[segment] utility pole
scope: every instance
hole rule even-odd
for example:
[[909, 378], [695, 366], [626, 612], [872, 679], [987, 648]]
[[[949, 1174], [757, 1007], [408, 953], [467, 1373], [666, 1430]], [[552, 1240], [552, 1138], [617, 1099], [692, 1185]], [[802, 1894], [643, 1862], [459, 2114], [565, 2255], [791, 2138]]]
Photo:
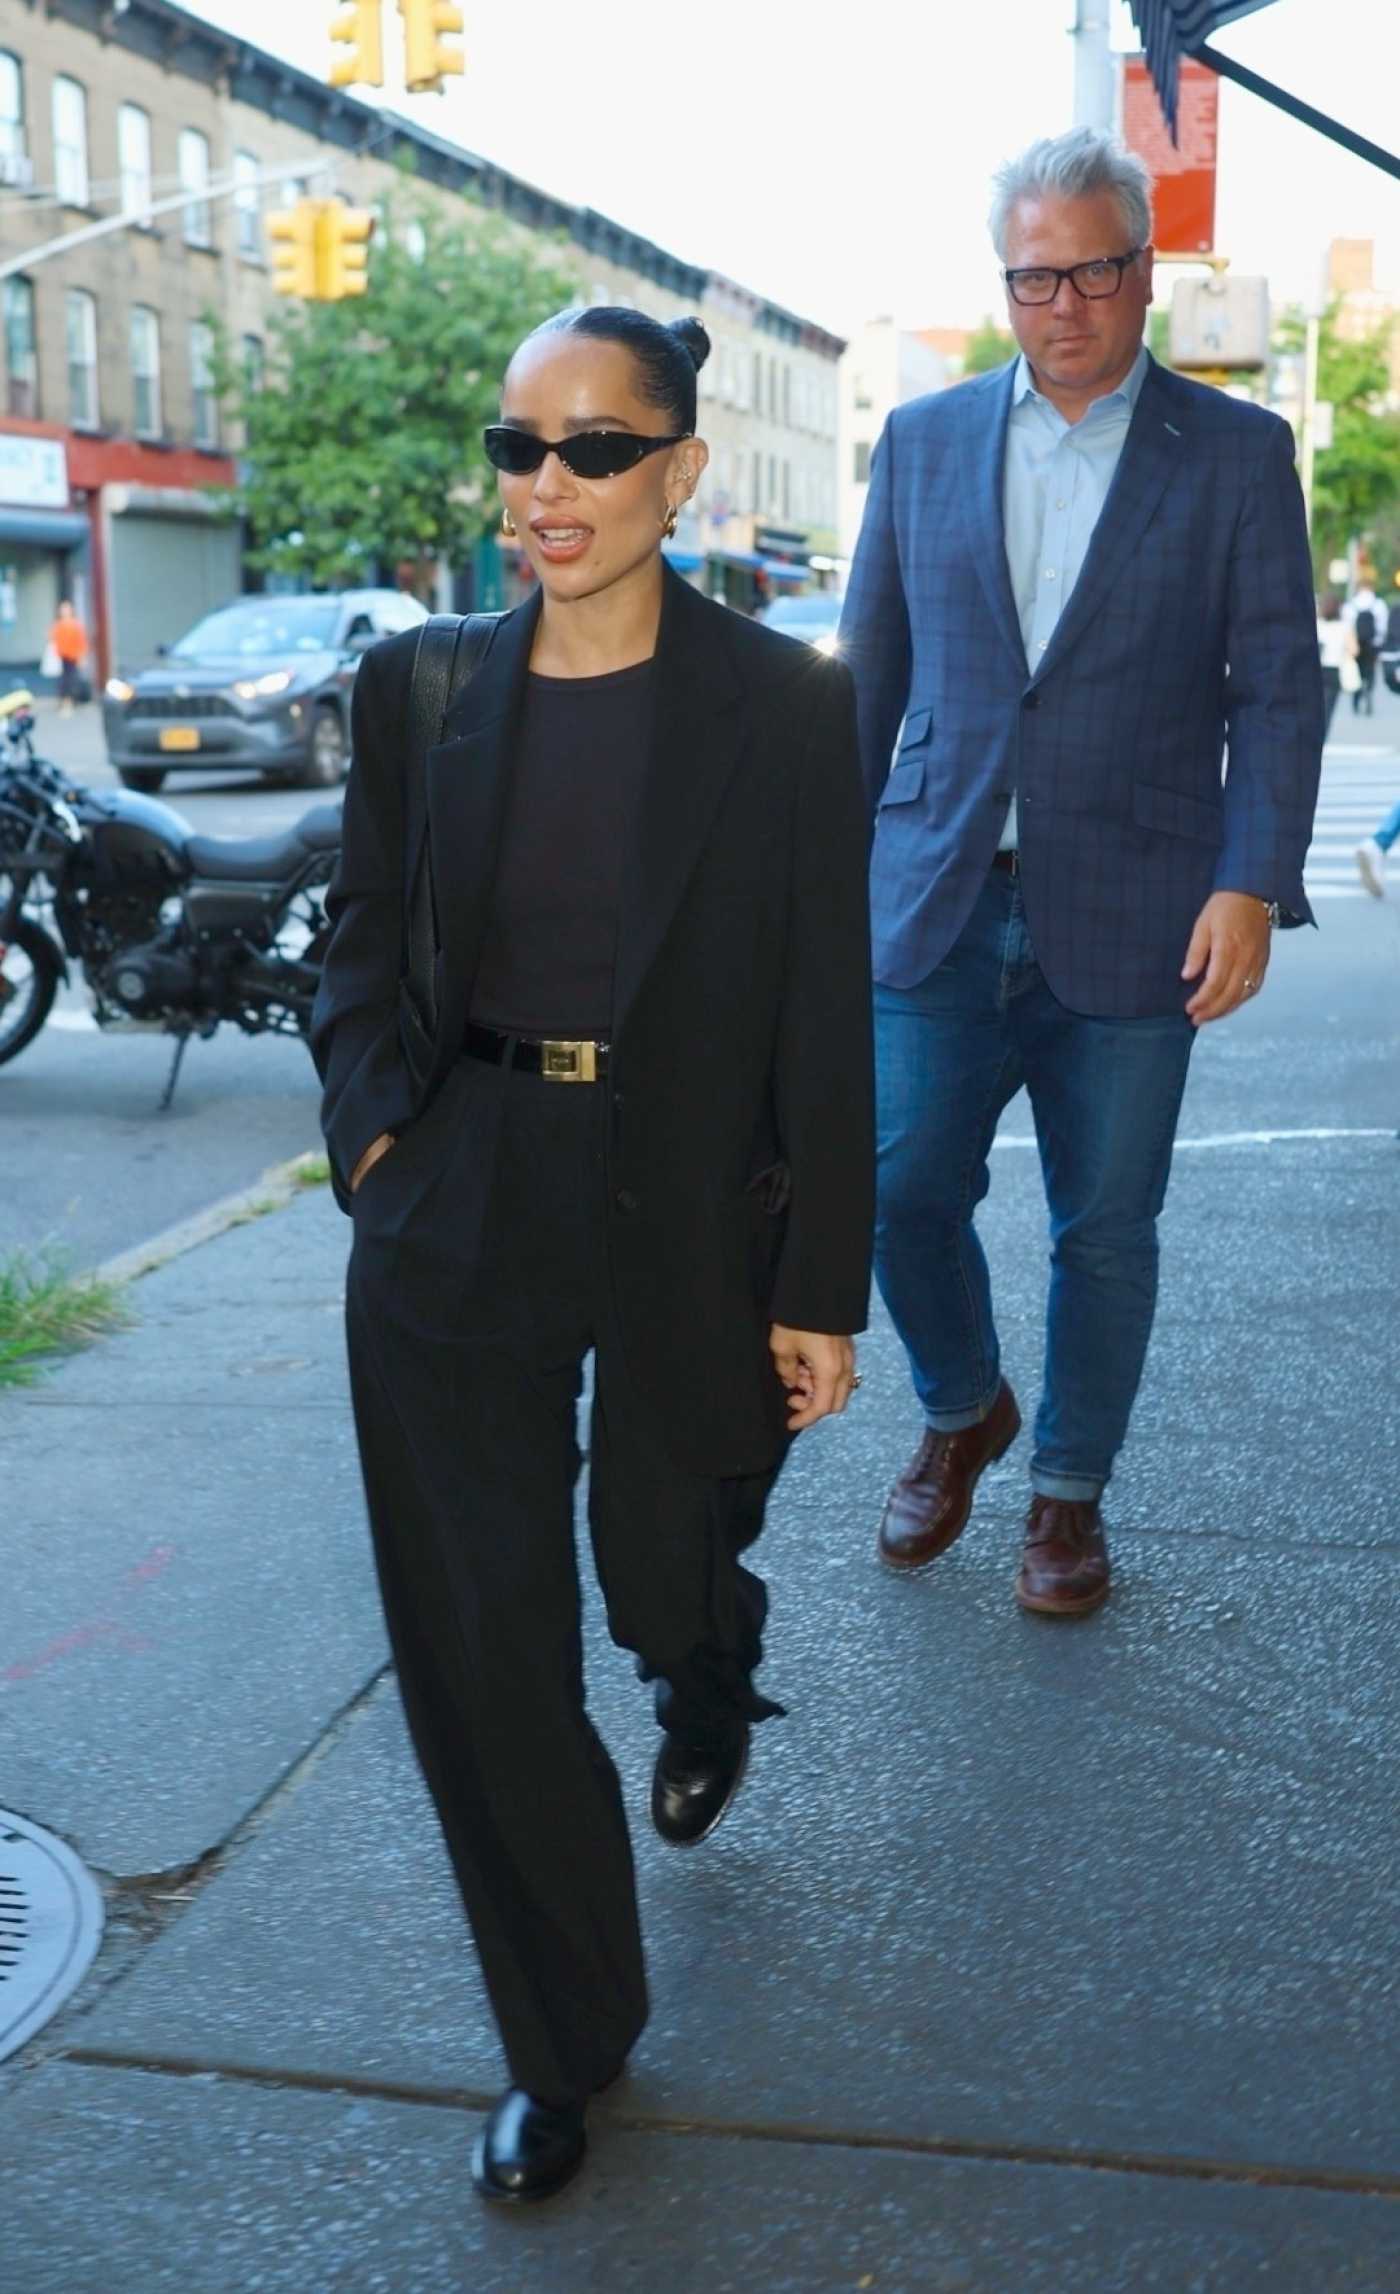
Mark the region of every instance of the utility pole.
[[1117, 77], [1110, 42], [1110, 0], [1076, 0], [1075, 19], [1072, 35], [1075, 45], [1074, 124], [1112, 132], [1118, 125]]

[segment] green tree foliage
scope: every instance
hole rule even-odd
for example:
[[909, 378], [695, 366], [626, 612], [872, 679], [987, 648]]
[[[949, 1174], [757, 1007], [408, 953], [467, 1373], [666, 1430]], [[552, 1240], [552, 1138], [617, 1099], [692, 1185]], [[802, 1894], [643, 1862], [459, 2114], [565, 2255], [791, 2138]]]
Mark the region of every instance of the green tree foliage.
[[[1335, 304], [1322, 319], [1319, 339], [1318, 398], [1334, 406], [1333, 446], [1315, 456], [1312, 547], [1319, 568], [1344, 553], [1353, 536], [1368, 534], [1378, 522], [1392, 520], [1400, 506], [1400, 414], [1386, 411], [1385, 401], [1390, 388], [1387, 333], [1384, 328], [1353, 342], [1339, 336]], [[1282, 316], [1275, 338], [1275, 350], [1302, 358], [1305, 339], [1303, 314], [1292, 308]]]
[[965, 355], [963, 373], [968, 376], [991, 371], [1004, 365], [1016, 356], [1017, 346], [1011, 334], [997, 327], [988, 315], [970, 337]]
[[567, 268], [564, 249], [530, 238], [474, 204], [453, 216], [406, 191], [396, 194], [372, 243], [366, 296], [330, 303], [290, 304], [272, 316], [262, 386], [253, 388], [224, 342], [220, 358], [220, 392], [245, 429], [240, 507], [252, 531], [251, 562], [322, 586], [364, 579], [371, 560], [388, 567], [463, 559], [496, 516], [494, 479], [479, 444], [482, 428], [497, 416], [500, 383], [511, 352], [533, 325], [578, 297], [578, 280]]

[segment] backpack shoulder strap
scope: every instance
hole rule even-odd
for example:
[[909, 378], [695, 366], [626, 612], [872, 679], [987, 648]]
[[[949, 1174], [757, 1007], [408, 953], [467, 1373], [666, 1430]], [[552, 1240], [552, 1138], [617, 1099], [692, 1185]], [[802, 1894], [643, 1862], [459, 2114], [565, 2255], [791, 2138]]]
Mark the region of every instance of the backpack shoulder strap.
[[420, 626], [410, 681], [406, 805], [406, 851], [419, 859], [407, 896], [404, 943], [406, 976], [419, 1016], [431, 1034], [434, 1025], [433, 968], [438, 939], [437, 916], [427, 824], [426, 759], [429, 751], [440, 743], [445, 716], [452, 702], [486, 657], [503, 615], [477, 614], [465, 616], [433, 615]]

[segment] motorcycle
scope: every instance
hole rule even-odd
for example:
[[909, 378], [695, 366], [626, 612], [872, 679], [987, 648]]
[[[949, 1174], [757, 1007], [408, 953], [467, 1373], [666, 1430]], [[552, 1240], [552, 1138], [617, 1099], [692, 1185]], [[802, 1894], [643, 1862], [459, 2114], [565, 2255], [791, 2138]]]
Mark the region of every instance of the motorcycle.
[[22, 690], [0, 697], [5, 753], [0, 760], [0, 1064], [15, 1058], [41, 1032], [73, 963], [87, 985], [97, 1025], [105, 1030], [160, 1032], [175, 1039], [174, 1057], [160, 1106], [171, 1105], [189, 1040], [210, 1037], [225, 1020], [251, 1035], [266, 1032], [306, 1036], [329, 933], [322, 900], [340, 848], [340, 814], [337, 805], [314, 806], [284, 835], [253, 840], [200, 836], [169, 804], [124, 789], [94, 792], [35, 755], [33, 697]]

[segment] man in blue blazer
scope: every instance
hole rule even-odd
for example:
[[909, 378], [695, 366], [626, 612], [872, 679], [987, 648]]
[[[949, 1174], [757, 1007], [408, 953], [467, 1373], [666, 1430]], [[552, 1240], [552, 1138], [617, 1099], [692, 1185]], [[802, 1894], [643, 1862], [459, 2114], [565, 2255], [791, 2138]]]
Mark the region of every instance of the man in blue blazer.
[[1021, 1417], [1001, 1369], [986, 1263], [973, 1224], [999, 1116], [1020, 1085], [1028, 1088], [1039, 1144], [1052, 1241], [1044, 1385], [1031, 1458], [1031, 1502], [1017, 1594], [1024, 1607], [1058, 1617], [1085, 1614], [1107, 1597], [1110, 1573], [1099, 1508], [1140, 1382], [1156, 1299], [1158, 1221], [1194, 1035], [1260, 991], [1274, 925], [1312, 921], [1302, 882], [1321, 760], [1322, 708], [1309, 551], [1289, 429], [1272, 414], [1162, 370], [1142, 345], [1152, 286], [1150, 177], [1114, 139], [1083, 129], [1036, 145], [1000, 172], [992, 222], [1020, 356], [1012, 366], [895, 410], [878, 447], [840, 635], [857, 682], [863, 767], [875, 825], [872, 888], [879, 1086], [878, 1282], [910, 1359], [926, 1432], [886, 1507], [878, 1550], [894, 1569], [923, 1568], [966, 1526], [979, 1473], [1015, 1440]]

